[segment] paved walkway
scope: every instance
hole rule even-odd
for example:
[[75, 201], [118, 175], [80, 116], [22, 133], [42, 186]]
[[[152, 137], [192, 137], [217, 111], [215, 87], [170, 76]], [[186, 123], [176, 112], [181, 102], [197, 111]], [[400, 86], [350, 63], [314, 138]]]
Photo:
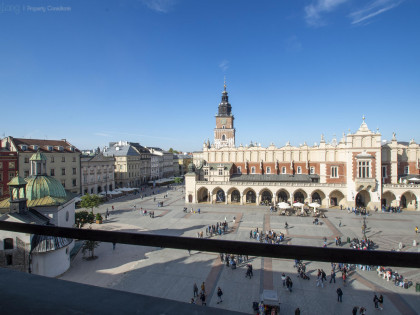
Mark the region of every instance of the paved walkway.
[[[262, 289], [274, 289], [279, 293], [282, 314], [293, 314], [298, 306], [303, 314], [350, 314], [354, 306], [365, 306], [370, 315], [373, 311], [373, 297], [375, 292], [384, 295], [385, 301], [383, 314], [416, 314], [420, 308], [419, 293], [415, 292], [414, 286], [406, 290], [395, 286], [377, 276], [375, 271], [362, 271], [358, 269], [350, 275], [346, 284], [337, 276], [337, 283], [326, 283], [324, 287], [316, 287], [316, 269], [324, 269], [329, 279], [331, 267], [329, 263], [315, 262], [306, 262], [310, 281], [298, 278], [292, 260], [250, 257], [254, 273], [253, 279], [245, 278], [246, 264], [239, 265], [235, 271], [221, 263], [219, 254], [202, 252], [155, 248], [117, 244], [116, 249], [112, 250], [112, 244], [102, 242], [95, 252], [99, 259], [92, 261], [83, 260], [81, 253], [75, 258], [69, 271], [63, 275], [62, 279], [180, 301], [189, 302], [193, 295], [193, 284], [206, 282], [207, 304], [219, 308], [252, 314], [252, 301], [259, 301]], [[217, 205], [202, 204], [193, 206], [196, 211], [199, 207], [202, 213], [186, 213], [182, 210], [185, 205], [181, 191], [168, 190], [169, 198], [163, 198], [164, 189], [160, 189], [160, 194], [156, 194], [156, 203], [153, 195], [140, 200], [138, 195], [126, 197], [104, 205], [94, 211], [103, 213], [114, 205], [110, 218], [101, 225], [94, 224], [92, 228], [196, 237], [198, 232], [205, 232], [206, 226], [227, 220], [231, 229], [228, 234], [212, 238], [256, 242], [249, 239], [249, 231], [256, 228], [284, 233], [286, 238], [284, 244], [272, 246], [302, 245], [322, 246], [324, 236], [330, 241], [328, 246], [335, 246], [334, 237], [341, 236], [344, 242], [347, 237], [361, 237], [362, 217], [339, 210], [329, 210], [323, 225], [314, 225], [312, 217], [281, 216], [262, 206]], [[418, 247], [412, 247], [412, 239], [420, 240], [420, 235], [414, 235], [413, 228], [420, 219], [420, 213], [374, 213], [367, 219], [368, 235], [382, 251], [398, 247], [400, 240], [408, 251], [418, 251]], [[420, 269], [399, 268], [399, 272], [414, 282], [420, 282]], [[282, 287], [281, 276], [283, 272], [291, 277], [294, 284], [292, 294]], [[140, 208], [155, 211], [155, 219], [140, 214]], [[219, 285], [224, 293], [222, 303], [217, 304], [216, 292]], [[344, 293], [342, 303], [337, 302], [336, 290], [340, 286]], [[164, 207], [157, 207], [157, 201], [164, 201]], [[289, 229], [284, 229], [285, 220], [289, 225]]]

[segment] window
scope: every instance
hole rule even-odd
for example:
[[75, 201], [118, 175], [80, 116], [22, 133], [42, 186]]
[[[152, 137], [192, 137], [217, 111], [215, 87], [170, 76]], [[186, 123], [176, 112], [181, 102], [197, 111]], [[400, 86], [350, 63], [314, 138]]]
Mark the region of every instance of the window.
[[29, 170], [25, 170], [24, 173], [24, 177], [26, 177], [24, 178], [29, 177]]
[[302, 174], [302, 169], [299, 165], [297, 168], [297, 174]]
[[61, 171], [62, 175], [66, 175], [66, 173], [65, 168], [62, 168], [62, 173]]
[[271, 167], [267, 167], [266, 169], [266, 173], [269, 174], [271, 173]]
[[50, 172], [50, 176], [55, 176], [55, 169], [51, 169]]
[[29, 157], [25, 157], [24, 159], [24, 163], [29, 163]]
[[66, 187], [65, 184], [65, 180], [62, 180], [61, 182], [64, 188]]
[[370, 161], [359, 161], [358, 164], [358, 177], [361, 178], [369, 178], [370, 176]]
[[209, 172], [208, 169], [205, 169], [204, 171], [204, 175], [208, 175]]
[[256, 169], [253, 165], [253, 167], [251, 167], [251, 173], [254, 174], [255, 174]]
[[14, 245], [13, 247], [13, 239], [11, 238], [5, 238], [4, 241], [4, 250], [8, 250], [13, 249]]
[[72, 161], [75, 162], [76, 162], [76, 158], [77, 157], [73, 156]]
[[73, 187], [77, 186], [77, 180], [75, 179], [73, 179]]
[[310, 174], [315, 174], [315, 167], [310, 167]]
[[76, 168], [73, 168], [73, 175], [76, 175]]
[[54, 158], [55, 157], [51, 156], [51, 163], [54, 163]]
[[238, 166], [237, 169], [237, 174], [241, 174], [241, 166]]
[[9, 172], [8, 175], [9, 181], [13, 179], [15, 176], [15, 172]]
[[11, 169], [15, 169], [15, 162], [9, 162], [8, 164], [8, 168]]
[[282, 169], [282, 174], [286, 174], [286, 167], [283, 166]]
[[62, 156], [62, 162], [65, 162], [65, 156]]
[[223, 169], [219, 169], [219, 175], [223, 175]]
[[405, 166], [404, 169], [404, 174], [409, 174], [409, 166]]
[[383, 178], [387, 178], [387, 167], [386, 166], [382, 166], [382, 176]]
[[338, 167], [336, 166], [332, 166], [331, 169], [331, 178], [338, 178]]
[[225, 141], [226, 140], [226, 136], [224, 135], [222, 135], [222, 141]]

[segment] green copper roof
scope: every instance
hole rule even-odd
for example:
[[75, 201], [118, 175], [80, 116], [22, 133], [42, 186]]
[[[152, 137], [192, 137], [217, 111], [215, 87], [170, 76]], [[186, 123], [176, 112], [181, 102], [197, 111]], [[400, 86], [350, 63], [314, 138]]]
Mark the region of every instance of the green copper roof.
[[31, 176], [26, 179], [27, 181], [26, 192], [26, 196], [28, 200], [33, 200], [38, 199], [49, 196], [50, 197], [62, 198], [66, 198], [67, 196], [66, 192], [62, 184], [57, 180], [53, 177], [47, 176]]
[[25, 185], [28, 183], [21, 177], [19, 177], [18, 175], [12, 179], [7, 185], [10, 186], [20, 186]]
[[47, 160], [46, 155], [39, 151], [35, 153], [31, 156], [30, 160], [33, 161], [45, 161]]

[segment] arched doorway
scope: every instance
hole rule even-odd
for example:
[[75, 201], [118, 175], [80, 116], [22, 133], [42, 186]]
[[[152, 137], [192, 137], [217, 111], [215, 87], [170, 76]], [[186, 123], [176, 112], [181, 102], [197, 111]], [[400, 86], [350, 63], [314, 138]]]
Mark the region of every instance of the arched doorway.
[[390, 191], [388, 191], [382, 194], [381, 205], [383, 207], [390, 207], [397, 206], [396, 201], [396, 196]]
[[208, 189], [204, 187], [201, 187], [197, 192], [197, 202], [208, 202]]
[[188, 202], [191, 203], [192, 203], [193, 197], [190, 193], [188, 196]]
[[288, 191], [282, 190], [277, 193], [278, 201], [279, 202], [287, 202], [289, 198], [289, 196], [287, 192]]
[[223, 190], [221, 189], [219, 189], [216, 193], [216, 203], [224, 203], [225, 201], [225, 194]]
[[254, 191], [253, 190], [249, 190], [246, 194], [246, 203], [249, 204], [255, 204], [256, 202], [256, 195]]
[[356, 196], [355, 201], [355, 205], [356, 207], [360, 207], [364, 208], [368, 207], [368, 205], [370, 201], [370, 196], [368, 192], [364, 190], [361, 190]]
[[272, 202], [272, 193], [270, 191], [266, 190], [265, 189], [262, 193], [261, 198], [261, 202], [265, 204], [266, 205], [271, 204]]
[[331, 207], [338, 206], [346, 206], [345, 202], [344, 195], [341, 191], [335, 190], [331, 192], [329, 196], [330, 198], [330, 205]]
[[98, 194], [102, 192], [102, 187], [100, 186], [98, 186], [97, 191]]
[[314, 192], [312, 195], [312, 202], [315, 202], [321, 205], [322, 204], [322, 200], [320, 194], [318, 192]]
[[417, 201], [416, 197], [411, 191], [407, 191], [401, 196], [400, 201], [400, 206], [402, 209], [411, 210], [416, 210], [417, 206]]
[[240, 203], [240, 192], [236, 189], [232, 191], [231, 196], [231, 203]]
[[293, 200], [295, 202], [305, 203], [305, 200], [307, 195], [304, 191], [300, 190], [296, 190], [298, 191], [294, 192], [293, 197], [294, 197]]

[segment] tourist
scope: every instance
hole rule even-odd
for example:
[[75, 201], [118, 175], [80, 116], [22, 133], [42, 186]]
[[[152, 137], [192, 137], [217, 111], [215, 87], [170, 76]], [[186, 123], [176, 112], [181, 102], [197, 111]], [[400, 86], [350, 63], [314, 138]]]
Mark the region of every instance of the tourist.
[[352, 311], [352, 315], [357, 315], [358, 309], [357, 305], [356, 307], [355, 305]]
[[331, 270], [331, 275], [330, 282], [331, 284], [333, 280], [335, 284], [336, 282], [336, 275], [334, 270]]
[[283, 287], [285, 287], [286, 278], [285, 273], [282, 273], [281, 279], [283, 284]]
[[342, 288], [339, 288], [335, 291], [337, 292], [338, 302], [342, 302], [342, 299], [343, 293], [341, 289]]
[[375, 309], [379, 309], [379, 299], [375, 293], [373, 300], [375, 308]]
[[201, 287], [201, 292], [204, 293], [205, 293], [205, 282], [202, 282]]
[[197, 296], [198, 298], [198, 288], [196, 283], [194, 283], [193, 288], [194, 297], [196, 297]]
[[378, 299], [379, 305], [380, 310], [383, 310], [383, 295], [381, 294]]
[[295, 310], [295, 315], [300, 315], [301, 313], [299, 307]]
[[206, 306], [206, 298], [205, 293], [201, 292], [200, 295], [200, 299], [202, 302], [202, 306]]
[[218, 300], [217, 304], [221, 303], [222, 301], [223, 303], [222, 297], [223, 293], [220, 287], [218, 287], [217, 294]]

